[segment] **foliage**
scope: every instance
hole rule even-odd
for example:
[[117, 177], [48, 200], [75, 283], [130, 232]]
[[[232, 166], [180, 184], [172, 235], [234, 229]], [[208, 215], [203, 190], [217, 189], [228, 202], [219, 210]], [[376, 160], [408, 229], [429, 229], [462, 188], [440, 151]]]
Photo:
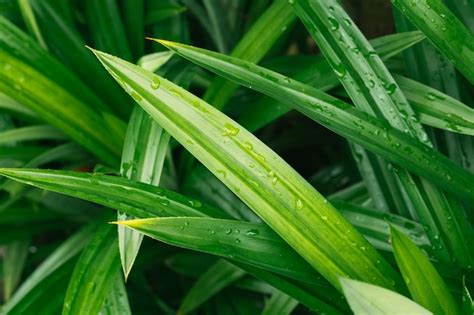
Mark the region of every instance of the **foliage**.
[[[392, 0], [394, 31], [368, 40], [350, 0], [214, 0], [84, 0], [2, 0], [0, 6], [0, 226], [2, 314], [311, 314], [472, 314], [474, 283], [474, 88], [474, 3], [451, 0]], [[378, 21], [368, 19], [365, 23], [375, 29]]]

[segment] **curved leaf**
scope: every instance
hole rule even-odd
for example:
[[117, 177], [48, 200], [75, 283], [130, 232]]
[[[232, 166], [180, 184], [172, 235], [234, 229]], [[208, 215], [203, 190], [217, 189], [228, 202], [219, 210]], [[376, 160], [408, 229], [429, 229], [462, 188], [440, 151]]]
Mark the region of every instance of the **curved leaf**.
[[265, 225], [233, 220], [228, 220], [209, 218], [177, 218], [156, 218], [121, 221], [116, 223], [141, 232], [148, 236], [169, 244], [224, 257], [278, 273], [304, 282], [317, 283], [318, 274], [280, 238], [270, 229]]
[[345, 295], [355, 315], [365, 315], [369, 314], [374, 315], [399, 315], [406, 314], [429, 315], [432, 313], [405, 297], [389, 290], [369, 284], [353, 280], [341, 278], [341, 283]]
[[245, 275], [245, 271], [223, 260], [218, 260], [217, 262], [210, 266], [208, 270], [204, 273], [201, 276], [191, 288], [183, 299], [180, 306], [178, 313], [187, 314], [199, 306], [221, 290]]
[[270, 299], [266, 302], [265, 307], [261, 315], [270, 315], [274, 314], [287, 315], [291, 314], [293, 310], [297, 307], [298, 301], [287, 295], [279, 291], [275, 291], [272, 295]]
[[441, 0], [422, 1], [418, 0], [393, 0], [392, 3], [419, 29], [424, 33], [427, 37], [455, 66], [473, 85], [474, 83], [474, 63], [471, 61], [474, 60], [474, 37], [471, 33], [453, 13], [445, 6]]
[[[56, 271], [63, 267], [66, 264], [84, 248], [90, 239], [92, 234], [98, 225], [95, 222], [82, 229], [67, 240], [62, 244], [49, 256], [35, 270], [20, 286], [15, 292], [11, 299], [2, 307], [2, 312], [9, 313], [14, 313], [15, 310], [24, 308], [29, 303], [30, 299], [29, 295], [34, 291], [41, 286], [41, 283], [48, 279], [56, 276]], [[64, 283], [64, 278], [60, 280]], [[70, 268], [69, 267], [67, 272], [69, 272]]]
[[292, 107], [331, 130], [396, 164], [401, 165], [414, 173], [429, 179], [445, 189], [466, 198], [474, 199], [474, 190], [471, 184], [474, 180], [474, 175], [470, 174], [438, 152], [416, 140], [378, 120], [373, 118], [345, 103], [309, 86], [248, 62], [199, 48], [166, 41], [159, 41], [170, 49], [205, 68], [245, 86], [249, 86]]
[[446, 285], [441, 277], [425, 255], [411, 242], [409, 238], [392, 226], [391, 231], [395, 258], [403, 276], [406, 284], [414, 300], [418, 303], [431, 311], [435, 314], [460, 314], [460, 311]]
[[115, 282], [115, 278], [121, 276], [119, 267], [120, 263], [118, 250], [116, 229], [112, 226], [102, 223], [81, 255], [75, 267], [69, 283], [63, 307], [62, 314], [98, 314]]
[[199, 201], [165, 189], [114, 176], [65, 171], [33, 169], [10, 169], [0, 169], [0, 174], [26, 184], [93, 202], [103, 205], [109, 208], [116, 209], [131, 215], [142, 218], [165, 216], [188, 216], [199, 217], [203, 216], [220, 217], [227, 217], [224, 212], [203, 204]]
[[[123, 87], [154, 119], [222, 181], [317, 270], [336, 287], [339, 287], [338, 276], [350, 274], [355, 277], [390, 287], [398, 287], [398, 277], [394, 271], [361, 235], [313, 188], [284, 161], [249, 132], [244, 130], [233, 121], [211, 106], [180, 87], [141, 68], [115, 57], [96, 51], [97, 56], [106, 68]], [[157, 79], [160, 83], [159, 88], [155, 88]], [[361, 264], [366, 268], [356, 268]]]

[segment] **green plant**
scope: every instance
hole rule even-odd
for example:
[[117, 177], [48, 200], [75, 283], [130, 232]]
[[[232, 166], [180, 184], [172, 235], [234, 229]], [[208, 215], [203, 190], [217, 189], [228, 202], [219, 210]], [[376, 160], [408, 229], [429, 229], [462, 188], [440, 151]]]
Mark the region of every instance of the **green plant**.
[[449, 0], [393, 0], [396, 33], [367, 40], [349, 14], [350, 10], [337, 0], [213, 1], [92, 0], [63, 2], [51, 0], [7, 0], [0, 3], [0, 205], [3, 299], [2, 314], [134, 314], [307, 314], [473, 314], [474, 206], [474, 89], [474, 4]]

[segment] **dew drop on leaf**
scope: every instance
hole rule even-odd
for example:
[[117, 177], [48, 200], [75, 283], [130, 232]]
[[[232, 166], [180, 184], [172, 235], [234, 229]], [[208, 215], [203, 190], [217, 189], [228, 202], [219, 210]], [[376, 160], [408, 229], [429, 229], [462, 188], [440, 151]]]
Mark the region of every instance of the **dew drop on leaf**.
[[347, 71], [344, 65], [343, 64], [339, 64], [335, 66], [334, 67], [334, 71], [337, 76], [341, 78], [342, 78], [346, 75]]
[[251, 229], [247, 231], [246, 234], [246, 235], [250, 236], [254, 236], [259, 235], [259, 231], [256, 229]]
[[224, 126], [224, 130], [222, 134], [224, 136], [235, 136], [239, 133], [239, 129], [235, 127], [229, 123], [226, 123]]
[[301, 199], [297, 199], [295, 203], [295, 205], [296, 209], [300, 210], [303, 209], [304, 205], [303, 201]]
[[330, 24], [330, 29], [333, 31], [335, 31], [339, 29], [339, 24], [336, 19], [335, 19], [331, 17], [329, 18], [328, 19], [328, 20]]
[[397, 88], [396, 84], [392, 83], [393, 84], [389, 84], [386, 88], [387, 93], [390, 95], [391, 95], [395, 92]]
[[153, 90], [157, 90], [158, 89], [160, 85], [160, 81], [159, 78], [155, 77], [154, 77], [150, 83], [150, 86]]

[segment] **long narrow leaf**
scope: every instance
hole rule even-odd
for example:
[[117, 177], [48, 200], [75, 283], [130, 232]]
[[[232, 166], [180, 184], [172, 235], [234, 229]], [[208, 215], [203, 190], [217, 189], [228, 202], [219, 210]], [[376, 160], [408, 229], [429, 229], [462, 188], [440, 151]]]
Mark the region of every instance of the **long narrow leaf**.
[[[295, 16], [289, 5], [287, 0], [276, 0], [252, 26], [246, 34], [232, 51], [232, 56], [253, 62], [258, 62], [268, 51], [280, 36], [283, 30], [286, 30], [295, 20]], [[207, 90], [203, 98], [205, 100], [217, 108], [223, 108], [237, 88], [237, 85], [222, 78], [216, 77], [212, 82], [210, 86]]]
[[117, 241], [117, 235], [114, 227], [106, 224], [102, 223], [81, 255], [75, 267], [69, 283], [62, 312], [63, 315], [70, 314], [97, 314], [101, 308], [115, 282], [116, 277], [120, 277], [119, 269], [120, 264]]
[[[348, 275], [390, 287], [398, 287], [398, 278], [395, 272], [360, 234], [317, 192], [283, 160], [250, 133], [217, 110], [185, 90], [168, 81], [138, 67], [110, 55], [96, 51], [97, 56], [108, 70], [116, 79], [157, 122], [217, 176], [315, 268], [335, 286], [339, 288], [338, 275]], [[154, 90], [153, 83], [160, 79], [160, 88]], [[339, 222], [335, 226], [328, 222]], [[355, 268], [363, 264], [366, 268]]]
[[270, 229], [265, 225], [232, 220], [225, 220], [209, 218], [181, 218], [156, 218], [121, 221], [117, 223], [137, 230], [153, 238], [169, 244], [221, 256], [272, 271], [304, 282], [317, 283], [317, 273], [302, 259], [280, 238]]
[[296, 300], [285, 294], [279, 291], [275, 291], [265, 305], [262, 315], [271, 315], [277, 313], [283, 315], [287, 315], [291, 314], [298, 304]]
[[[295, 4], [295, 11], [307, 28], [312, 36], [319, 44], [323, 53], [356, 106], [371, 115], [385, 120], [393, 127], [410, 135], [426, 145], [432, 147], [427, 135], [406, 98], [387, 69], [366, 39], [337, 1], [330, 0], [323, 2], [308, 0], [298, 0]], [[396, 169], [395, 176], [406, 203], [414, 209], [423, 224], [427, 226], [426, 230], [432, 244], [437, 246], [437, 256], [444, 261], [449, 261], [451, 256], [465, 266], [474, 264], [474, 252], [470, 243], [472, 228], [465, 218], [465, 214], [458, 201], [450, 195], [445, 193], [432, 183], [412, 176], [404, 168]]]
[[46, 259], [42, 263], [21, 285], [16, 291], [12, 297], [2, 308], [2, 312], [8, 313], [13, 310], [21, 307], [21, 305], [28, 302], [28, 296], [35, 288], [52, 275], [54, 276], [55, 271], [63, 266], [81, 251], [91, 238], [91, 234], [97, 227], [97, 223], [92, 223], [81, 230], [72, 236], [61, 245]]
[[474, 63], [471, 61], [474, 60], [474, 36], [450, 10], [445, 6], [441, 0], [423, 1], [395, 0], [391, 2], [418, 28], [425, 33], [427, 37], [455, 66], [473, 85], [474, 83]]
[[429, 179], [447, 190], [470, 199], [474, 199], [474, 191], [471, 184], [474, 180], [473, 175], [468, 173], [439, 153], [418, 141], [365, 114], [345, 103], [313, 88], [261, 67], [235, 58], [198, 48], [171, 42], [159, 41], [172, 50], [195, 63], [234, 81], [257, 90], [291, 106], [331, 130], [337, 133], [394, 163], [402, 165], [414, 173]]
[[375, 315], [404, 314], [430, 315], [433, 314], [421, 306], [401, 295], [387, 289], [354, 280], [346, 279], [341, 279], [341, 283], [346, 297], [355, 315], [364, 315], [368, 314]]
[[110, 208], [119, 210], [133, 216], [144, 218], [167, 216], [191, 216], [196, 217], [209, 216], [218, 218], [227, 216], [219, 210], [203, 204], [199, 201], [165, 189], [113, 176], [75, 172], [32, 169], [10, 169], [0, 169], [0, 174], [21, 182], [41, 188], [93, 202], [103, 205]]
[[395, 228], [392, 227], [391, 231], [395, 257], [411, 295], [415, 301], [435, 314], [460, 314], [460, 311], [446, 285], [441, 277], [425, 255], [411, 242], [409, 238]]
[[118, 165], [117, 157], [120, 151], [121, 141], [120, 136], [113, 132], [111, 138], [105, 129], [108, 125], [104, 118], [74, 97], [55, 83], [24, 63], [10, 55], [0, 49], [0, 62], [4, 63], [0, 78], [0, 90], [14, 98], [35, 112], [43, 119], [60, 130], [109, 164]]
[[184, 314], [188, 313], [200, 306], [203, 303], [221, 290], [246, 274], [244, 273], [246, 272], [224, 260], [220, 260], [212, 265], [196, 282], [183, 299], [178, 312]]

